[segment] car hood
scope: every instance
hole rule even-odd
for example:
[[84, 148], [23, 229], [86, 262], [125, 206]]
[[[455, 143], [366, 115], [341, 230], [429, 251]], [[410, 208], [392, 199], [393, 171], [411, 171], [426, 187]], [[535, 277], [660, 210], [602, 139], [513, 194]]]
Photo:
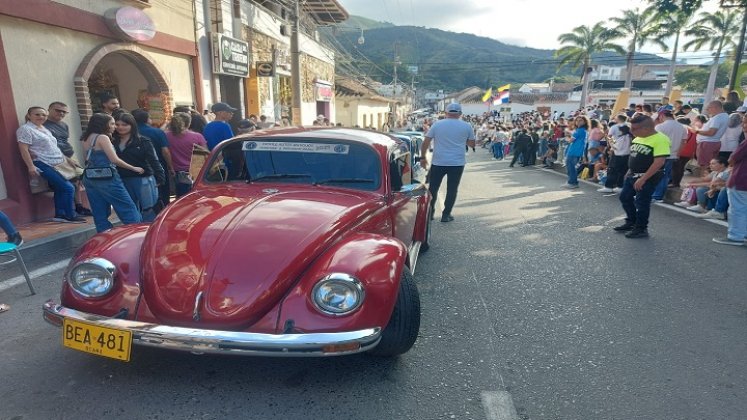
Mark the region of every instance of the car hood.
[[199, 325], [203, 328], [213, 325], [222, 329], [245, 329], [278, 304], [310, 263], [347, 229], [381, 206], [380, 199], [372, 194], [361, 194], [315, 189], [280, 192], [276, 190], [252, 190], [248, 188], [191, 193], [168, 207], [149, 230], [141, 256], [144, 296], [153, 314], [163, 322], [172, 325]]

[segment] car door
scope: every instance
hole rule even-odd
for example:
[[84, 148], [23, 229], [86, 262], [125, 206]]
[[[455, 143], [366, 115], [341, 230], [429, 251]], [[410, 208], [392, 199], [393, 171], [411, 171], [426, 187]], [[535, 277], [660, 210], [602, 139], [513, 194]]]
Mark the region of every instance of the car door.
[[391, 154], [389, 161], [391, 190], [390, 207], [392, 221], [392, 225], [394, 230], [393, 235], [402, 241], [408, 248], [412, 245], [413, 239], [413, 234], [417, 218], [418, 208], [418, 198], [428, 193], [424, 184], [413, 180], [412, 173], [411, 157], [409, 151], [401, 151], [403, 152]]

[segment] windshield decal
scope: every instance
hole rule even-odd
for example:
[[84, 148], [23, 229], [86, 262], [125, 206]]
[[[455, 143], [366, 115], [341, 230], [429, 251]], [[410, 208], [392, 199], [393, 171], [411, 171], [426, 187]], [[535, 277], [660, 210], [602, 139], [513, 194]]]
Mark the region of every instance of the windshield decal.
[[247, 141], [243, 143], [242, 151], [262, 151], [285, 152], [320, 153], [321, 154], [336, 154], [347, 155], [349, 152], [349, 145], [338, 144], [318, 143], [288, 142], [256, 141]]

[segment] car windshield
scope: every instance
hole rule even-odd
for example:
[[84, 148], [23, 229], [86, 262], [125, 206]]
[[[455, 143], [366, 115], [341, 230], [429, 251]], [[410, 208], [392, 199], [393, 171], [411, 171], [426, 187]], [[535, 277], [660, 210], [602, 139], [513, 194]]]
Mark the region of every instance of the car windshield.
[[209, 181], [218, 182], [241, 181], [255, 183], [288, 183], [336, 186], [371, 191], [379, 188], [381, 180], [381, 172], [379, 158], [374, 149], [364, 144], [326, 139], [276, 139], [271, 140], [253, 139], [227, 145], [216, 157], [207, 176]]

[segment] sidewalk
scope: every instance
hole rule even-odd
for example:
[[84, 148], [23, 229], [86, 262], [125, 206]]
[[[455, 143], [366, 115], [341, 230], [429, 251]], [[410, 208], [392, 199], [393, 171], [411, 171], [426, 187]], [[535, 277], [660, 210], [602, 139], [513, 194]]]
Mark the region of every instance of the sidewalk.
[[66, 250], [75, 249], [81, 245], [96, 233], [92, 217], [86, 217], [86, 223], [62, 223], [49, 220], [34, 222], [22, 225], [15, 226], [24, 239], [24, 243], [19, 249], [24, 260], [29, 266], [37, 258]]

